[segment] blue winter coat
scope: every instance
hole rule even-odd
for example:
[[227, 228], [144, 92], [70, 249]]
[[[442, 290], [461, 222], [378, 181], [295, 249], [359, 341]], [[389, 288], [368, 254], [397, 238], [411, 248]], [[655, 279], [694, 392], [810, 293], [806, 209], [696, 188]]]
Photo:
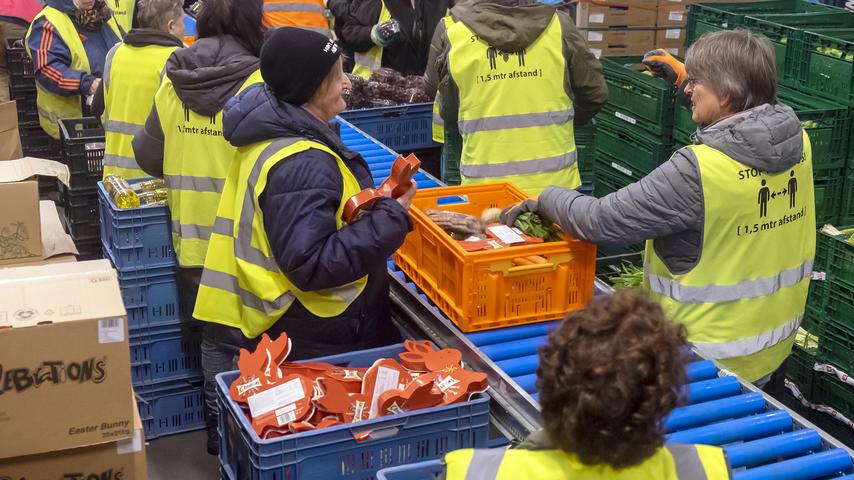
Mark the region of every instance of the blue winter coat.
[[[271, 330], [285, 330], [293, 340], [291, 359], [338, 353], [391, 343], [399, 339], [399, 334], [391, 323], [386, 264], [388, 258], [402, 243], [412, 225], [407, 211], [393, 199], [383, 199], [369, 212], [357, 221], [339, 230], [336, 224], [336, 213], [343, 194], [343, 179], [335, 159], [327, 153], [312, 149], [294, 155], [273, 168], [268, 175], [267, 187], [259, 199], [266, 231], [275, 257], [281, 270], [294, 285], [302, 290], [319, 290], [340, 286], [368, 275], [368, 282], [364, 292], [340, 317], [333, 319], [317, 318], [296, 301]], [[284, 136], [300, 136], [323, 143], [339, 155], [363, 188], [374, 187], [367, 163], [361, 156], [343, 146], [340, 139], [329, 127], [301, 108], [278, 100], [266, 85], [259, 83], [227, 102], [223, 112], [223, 136], [237, 147]]]

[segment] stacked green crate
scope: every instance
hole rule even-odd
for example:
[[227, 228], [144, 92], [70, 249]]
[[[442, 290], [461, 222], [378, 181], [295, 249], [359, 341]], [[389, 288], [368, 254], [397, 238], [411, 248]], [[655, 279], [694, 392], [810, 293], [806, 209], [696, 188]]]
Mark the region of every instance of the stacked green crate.
[[[842, 235], [835, 236], [822, 232], [818, 234], [814, 270], [824, 274], [824, 281], [813, 281], [808, 309], [811, 317], [811, 327], [820, 337], [816, 359], [818, 363], [832, 365], [838, 372], [850, 375], [854, 372], [854, 237], [854, 227], [842, 227]], [[854, 385], [843, 382], [832, 373], [821, 372], [814, 378], [811, 402], [830, 406], [849, 418], [854, 418]]]
[[686, 29], [686, 46], [690, 45], [698, 38], [705, 33], [742, 27], [744, 18], [749, 15], [774, 14], [792, 14], [833, 11], [834, 7], [813, 3], [803, 0], [774, 0], [768, 1], [741, 3], [729, 3], [695, 4], [689, 6], [689, 14]]
[[595, 155], [595, 147], [594, 143], [596, 131], [595, 123], [591, 123], [582, 127], [575, 127], [574, 132], [576, 146], [578, 167], [583, 185], [591, 185], [594, 183]]

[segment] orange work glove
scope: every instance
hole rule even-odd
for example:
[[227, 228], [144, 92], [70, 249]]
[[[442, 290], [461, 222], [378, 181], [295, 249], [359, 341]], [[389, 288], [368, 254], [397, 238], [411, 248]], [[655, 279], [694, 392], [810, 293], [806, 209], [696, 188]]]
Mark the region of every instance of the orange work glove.
[[662, 49], [656, 49], [645, 54], [642, 62], [647, 69], [652, 72], [654, 76], [665, 79], [677, 88], [681, 88], [687, 78], [687, 74], [683, 63], [679, 61], [669, 53]]

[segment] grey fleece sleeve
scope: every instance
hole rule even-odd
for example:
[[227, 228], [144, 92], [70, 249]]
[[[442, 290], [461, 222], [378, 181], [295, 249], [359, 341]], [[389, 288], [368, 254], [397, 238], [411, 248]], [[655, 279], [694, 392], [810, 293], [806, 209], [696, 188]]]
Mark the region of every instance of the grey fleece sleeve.
[[702, 227], [704, 208], [700, 174], [696, 158], [691, 150], [684, 148], [678, 151], [666, 162], [641, 180], [600, 199], [586, 196], [575, 191], [550, 186], [539, 196], [538, 212], [560, 225], [565, 232], [588, 242], [608, 246], [626, 245], [670, 235]]
[[162, 178], [163, 174], [164, 150], [164, 136], [158, 114], [157, 109], [153, 107], [147, 119], [143, 130], [136, 134], [132, 142], [132, 145], [136, 161], [142, 170], [153, 177]]

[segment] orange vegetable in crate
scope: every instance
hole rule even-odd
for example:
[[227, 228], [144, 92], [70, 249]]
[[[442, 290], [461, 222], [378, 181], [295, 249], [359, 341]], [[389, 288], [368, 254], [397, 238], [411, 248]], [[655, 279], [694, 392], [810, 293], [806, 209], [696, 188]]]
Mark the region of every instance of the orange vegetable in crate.
[[356, 220], [360, 213], [371, 209], [376, 202], [383, 196], [389, 196], [393, 198], [398, 198], [407, 192], [414, 176], [420, 168], [421, 162], [413, 153], [406, 157], [398, 156], [392, 166], [390, 176], [376, 189], [368, 188], [348, 199], [342, 214], [342, 220], [348, 224]]
[[413, 227], [402, 246], [394, 255], [395, 262], [414, 283], [464, 332], [469, 332], [560, 319], [570, 311], [582, 308], [593, 295], [596, 249], [593, 245], [562, 234], [563, 241], [549, 242], [470, 252], [429, 219], [425, 212], [430, 208], [479, 216], [488, 208], [503, 208], [527, 199], [527, 195], [510, 183], [496, 183], [433, 188], [417, 191], [410, 210]]

